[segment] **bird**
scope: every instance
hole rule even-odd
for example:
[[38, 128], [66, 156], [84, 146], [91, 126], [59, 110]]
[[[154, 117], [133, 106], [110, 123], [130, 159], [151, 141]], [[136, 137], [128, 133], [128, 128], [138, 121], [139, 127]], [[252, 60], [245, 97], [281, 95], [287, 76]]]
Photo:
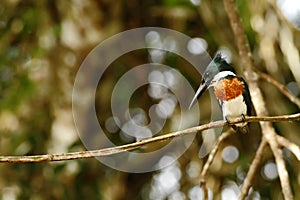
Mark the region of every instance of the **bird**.
[[[214, 93], [217, 99], [220, 106], [222, 112], [223, 118], [229, 124], [231, 119], [235, 118], [240, 117], [245, 120], [245, 116], [251, 116], [251, 111], [252, 103], [248, 86], [245, 80], [241, 77], [236, 75], [235, 69], [232, 65], [228, 64], [226, 60], [222, 57], [221, 53], [217, 53], [207, 67], [203, 74], [201, 83], [190, 104], [189, 109], [194, 105], [198, 98], [209, 88], [213, 87]], [[244, 133], [248, 132], [247, 122], [243, 121], [243, 122], [230, 126], [235, 130]]]

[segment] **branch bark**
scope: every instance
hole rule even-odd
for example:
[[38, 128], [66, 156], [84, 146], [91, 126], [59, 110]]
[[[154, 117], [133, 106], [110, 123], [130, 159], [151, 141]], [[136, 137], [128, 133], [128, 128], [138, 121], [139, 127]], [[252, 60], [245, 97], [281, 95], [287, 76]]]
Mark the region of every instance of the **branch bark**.
[[[148, 144], [160, 141], [170, 140], [173, 138], [185, 135], [190, 134], [209, 129], [214, 128], [225, 126], [227, 124], [225, 120], [221, 120], [198, 126], [179, 131], [174, 132], [159, 136], [137, 142], [124, 145], [96, 150], [76, 152], [67, 153], [49, 154], [40, 155], [20, 156], [0, 156], [0, 162], [5, 163], [33, 163], [55, 161], [60, 161], [80, 159], [97, 157], [102, 156], [107, 156], [120, 153], [127, 151], [133, 150]], [[230, 125], [242, 122], [250, 122], [267, 121], [271, 122], [286, 121], [293, 121], [300, 120], [300, 113], [295, 114], [269, 117], [246, 116], [244, 120], [241, 118], [237, 118], [231, 121]], [[299, 150], [296, 156], [300, 156]], [[294, 147], [298, 145], [291, 143]], [[284, 143], [280, 146], [285, 146]], [[294, 153], [298, 151], [292, 151]]]
[[255, 176], [257, 170], [261, 163], [263, 156], [263, 154], [264, 150], [268, 143], [267, 142], [263, 137], [262, 140], [260, 144], [253, 160], [248, 171], [247, 176], [244, 181], [243, 185], [240, 192], [239, 199], [240, 200], [245, 199], [245, 198], [248, 194], [249, 188], [250, 190], [251, 183], [253, 179]]
[[279, 143], [281, 146], [286, 148], [294, 154], [298, 160], [299, 162], [300, 160], [300, 147], [297, 145], [293, 143], [284, 137], [283, 137], [279, 135], [277, 135], [277, 139]]
[[300, 99], [295, 96], [289, 92], [289, 90], [282, 84], [276, 80], [271, 76], [262, 72], [258, 71], [256, 71], [260, 78], [265, 80], [273, 85], [284, 95], [293, 103], [297, 105], [300, 109]]
[[[257, 75], [254, 71], [252, 65], [253, 67], [252, 55], [249, 47], [249, 43], [246, 36], [241, 20], [239, 13], [236, 8], [234, 0], [223, 0], [226, 12], [229, 18], [230, 24], [234, 34], [236, 41], [239, 53], [245, 73], [245, 77], [248, 83], [251, 96], [254, 107], [257, 115], [260, 116], [268, 116], [268, 112], [265, 105], [265, 102], [258, 84], [257, 79]], [[275, 131], [270, 122], [260, 122], [264, 139], [268, 142], [274, 155], [278, 171], [281, 185], [283, 193], [285, 199], [292, 200], [293, 196], [291, 188], [287, 171], [283, 157], [283, 152], [278, 144], [277, 135]], [[248, 173], [245, 180], [243, 187], [250, 188], [248, 184], [252, 183], [247, 179], [251, 180], [253, 175]], [[238, 198], [243, 199], [245, 198], [244, 193]]]
[[200, 176], [200, 187], [202, 188], [203, 192], [203, 198], [204, 200], [208, 199], [208, 190], [206, 186], [206, 177], [208, 170], [212, 163], [216, 155], [220, 145], [222, 141], [229, 137], [230, 135], [234, 133], [234, 131], [233, 130], [229, 130], [229, 131], [222, 133], [215, 144], [214, 145], [210, 153], [209, 154], [208, 158], [203, 167]]

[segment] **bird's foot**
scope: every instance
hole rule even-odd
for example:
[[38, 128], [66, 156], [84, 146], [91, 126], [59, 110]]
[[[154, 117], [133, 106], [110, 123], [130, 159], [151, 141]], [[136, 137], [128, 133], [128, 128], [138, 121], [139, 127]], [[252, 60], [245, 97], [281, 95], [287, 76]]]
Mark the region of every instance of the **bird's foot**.
[[230, 121], [227, 117], [225, 117], [226, 125], [229, 126], [231, 122]]

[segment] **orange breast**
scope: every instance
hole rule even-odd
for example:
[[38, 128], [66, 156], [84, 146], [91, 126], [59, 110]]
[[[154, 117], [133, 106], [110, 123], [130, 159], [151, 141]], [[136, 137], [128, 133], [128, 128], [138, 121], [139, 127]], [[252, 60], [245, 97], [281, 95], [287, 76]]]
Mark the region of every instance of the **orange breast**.
[[243, 82], [242, 82], [236, 77], [235, 77], [231, 79], [223, 79], [219, 81], [218, 82], [214, 87], [214, 91], [217, 98], [223, 101], [227, 101], [236, 97], [240, 95], [244, 92], [244, 89]]

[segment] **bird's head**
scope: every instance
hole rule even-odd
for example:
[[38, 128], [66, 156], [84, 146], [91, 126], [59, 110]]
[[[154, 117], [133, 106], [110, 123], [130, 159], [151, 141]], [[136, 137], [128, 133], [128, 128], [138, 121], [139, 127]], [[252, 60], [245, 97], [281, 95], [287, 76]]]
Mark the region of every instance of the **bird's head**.
[[201, 83], [195, 95], [192, 100], [190, 105], [189, 108], [191, 108], [196, 101], [207, 89], [209, 87], [213, 85], [219, 80], [229, 75], [231, 75], [235, 76], [235, 69], [230, 64], [229, 65], [223, 57], [222, 59], [221, 53], [217, 53], [210, 63], [209, 64], [203, 74]]

